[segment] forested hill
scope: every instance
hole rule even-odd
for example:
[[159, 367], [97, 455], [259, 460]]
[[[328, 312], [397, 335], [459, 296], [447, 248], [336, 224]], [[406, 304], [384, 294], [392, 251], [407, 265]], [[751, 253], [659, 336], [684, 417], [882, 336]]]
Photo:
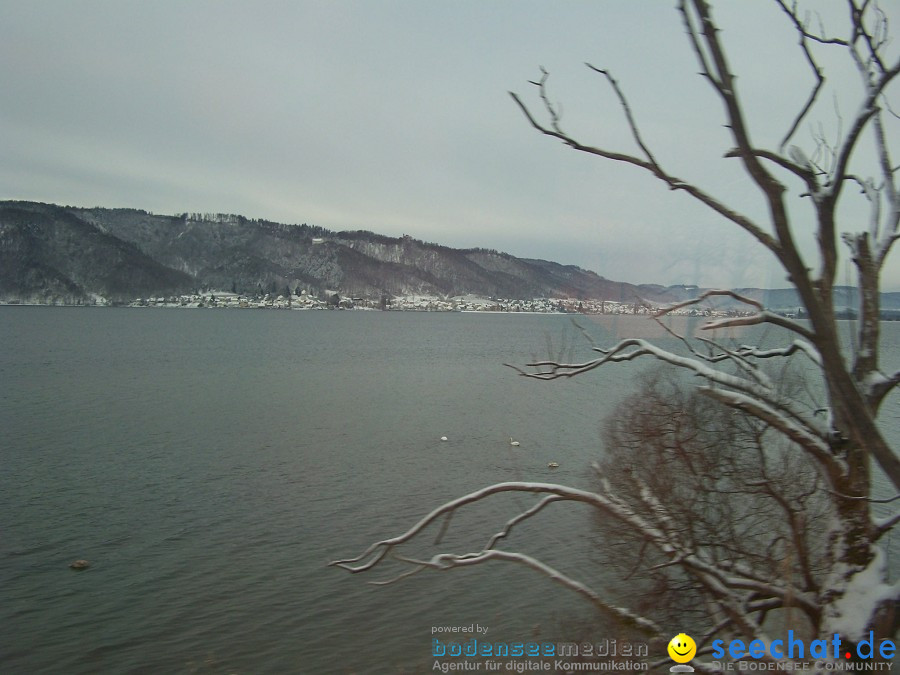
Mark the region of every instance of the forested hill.
[[346, 296], [374, 298], [416, 294], [440, 296], [471, 294], [509, 298], [559, 297], [604, 299], [631, 302], [641, 299], [665, 301], [665, 290], [610, 281], [590, 271], [543, 260], [523, 259], [495, 251], [479, 249], [460, 250], [407, 237], [394, 238], [363, 231], [335, 232], [311, 225], [290, 225], [223, 214], [158, 215], [135, 209], [80, 208], [19, 201], [0, 202], [0, 299], [39, 302], [81, 303], [97, 296], [116, 301], [210, 289], [231, 290], [250, 294], [302, 289], [309, 293], [336, 292]]
[[[546, 298], [599, 299], [628, 303], [638, 302], [667, 303], [695, 295], [702, 290], [691, 286], [636, 285], [611, 281], [589, 270], [539, 259], [525, 259], [492, 250], [451, 248], [407, 237], [393, 238], [365, 231], [334, 232], [311, 224], [291, 225], [224, 214], [159, 215], [136, 209], [81, 208], [20, 201], [0, 201], [0, 301], [76, 304], [100, 300], [122, 302], [141, 297], [174, 295], [208, 289], [254, 294], [306, 291], [313, 295], [336, 292], [347, 297], [379, 298], [414, 295], [450, 297], [467, 294], [515, 299]], [[741, 289], [772, 308], [796, 308], [799, 304], [794, 290]], [[838, 306], [855, 306], [855, 290], [836, 289]], [[900, 293], [882, 295], [885, 309], [900, 309]]]

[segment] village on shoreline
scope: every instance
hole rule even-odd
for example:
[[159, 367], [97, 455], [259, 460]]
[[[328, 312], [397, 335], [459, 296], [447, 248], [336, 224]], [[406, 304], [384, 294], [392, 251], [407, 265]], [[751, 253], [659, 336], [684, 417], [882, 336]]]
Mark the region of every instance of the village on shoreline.
[[[663, 307], [638, 299], [629, 303], [597, 299], [550, 298], [516, 299], [478, 296], [471, 294], [447, 298], [427, 295], [411, 295], [376, 299], [344, 296], [331, 292], [317, 296], [305, 292], [290, 296], [269, 294], [254, 296], [222, 291], [208, 291], [194, 294], [140, 298], [127, 302], [116, 302], [95, 294], [88, 301], [64, 302], [57, 298], [49, 301], [31, 300], [0, 300], [1, 305], [124, 307], [139, 308], [304, 310], [327, 310], [429, 312], [526, 313], [537, 314], [645, 315], [653, 314]], [[709, 306], [694, 306], [673, 310], [670, 314], [684, 316], [730, 317], [750, 315], [754, 312], [732, 309], [716, 309]]]
[[[278, 295], [251, 296], [234, 293], [210, 291], [206, 293], [168, 297], [137, 299], [125, 306], [132, 307], [207, 308], [298, 310], [358, 310], [436, 312], [473, 312], [506, 313], [648, 315], [656, 312], [661, 308], [639, 300], [628, 303], [597, 299], [535, 298], [526, 300], [466, 295], [447, 298], [425, 295], [411, 295], [379, 299], [341, 296], [337, 293], [327, 293], [318, 297], [305, 293], [290, 296]], [[674, 310], [673, 314], [691, 316], [740, 316], [752, 314], [752, 312], [729, 310], [718, 310], [707, 307], [688, 307]]]
[[[223, 291], [206, 290], [196, 293], [174, 296], [154, 296], [126, 301], [115, 301], [93, 293], [88, 300], [70, 301], [59, 298], [0, 299], [0, 306], [66, 306], [203, 309], [333, 310], [417, 312], [453, 312], [584, 315], [653, 315], [670, 305], [654, 304], [638, 298], [631, 302], [598, 299], [548, 298], [517, 299], [483, 296], [471, 294], [449, 297], [415, 294], [377, 299], [345, 296], [331, 291], [316, 295], [302, 291], [296, 295], [254, 295]], [[732, 303], [720, 304], [708, 300], [701, 304], [687, 305], [665, 311], [671, 316], [724, 318], [752, 316], [756, 311], [749, 306]], [[767, 308], [770, 312], [791, 318], [805, 318], [796, 308]], [[888, 309], [881, 312], [881, 321], [900, 321], [900, 311]], [[857, 313], [849, 307], [836, 310], [836, 318], [854, 320]]]

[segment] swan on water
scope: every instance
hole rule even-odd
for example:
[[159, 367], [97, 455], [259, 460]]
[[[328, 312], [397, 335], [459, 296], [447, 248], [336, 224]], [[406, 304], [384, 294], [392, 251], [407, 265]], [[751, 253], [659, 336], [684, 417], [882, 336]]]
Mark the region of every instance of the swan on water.
[[518, 447], [520, 444], [520, 442], [513, 439], [513, 437], [510, 437], [509, 439], [511, 447], [512, 446]]

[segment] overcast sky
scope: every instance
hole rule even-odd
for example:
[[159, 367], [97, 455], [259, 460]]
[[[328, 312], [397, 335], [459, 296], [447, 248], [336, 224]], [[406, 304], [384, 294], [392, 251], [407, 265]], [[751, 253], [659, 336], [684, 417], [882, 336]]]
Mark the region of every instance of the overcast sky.
[[[723, 125], [721, 104], [700, 76], [673, 0], [532, 1], [528, 0], [216, 0], [196, 1], [0, 0], [0, 197], [84, 206], [133, 207], [160, 213], [221, 212], [336, 229], [367, 229], [394, 236], [403, 234], [456, 247], [483, 247], [585, 267], [611, 279], [642, 283], [785, 287], [785, 277], [770, 265], [768, 254], [734, 227], [634, 168], [584, 156], [531, 129], [507, 93], [513, 89], [539, 108], [533, 81], [543, 65], [550, 73], [550, 94], [561, 107], [563, 128], [584, 141], [615, 150], [635, 151], [619, 108], [606, 83], [583, 63], [610, 69], [622, 85], [649, 144], [668, 171], [697, 183], [754, 217], [765, 213], [735, 160], [721, 159], [731, 145]], [[716, 11], [757, 144], [775, 147], [810, 89], [811, 74], [782, 15], [770, 1], [724, 2]], [[812, 128], [834, 133], [837, 110], [849, 120], [859, 89], [851, 70], [833, 72], [837, 94], [829, 92], [795, 142], [812, 153]], [[845, 205], [842, 230], [864, 226], [868, 211], [856, 197]], [[836, 26], [845, 18], [844, 0], [822, 2], [824, 23]], [[795, 196], [798, 227], [811, 242], [806, 202]], [[885, 275], [886, 287], [900, 290], [900, 264], [895, 262]], [[899, 3], [885, 2], [894, 26], [900, 26]], [[840, 282], [850, 281], [850, 268], [842, 262]]]

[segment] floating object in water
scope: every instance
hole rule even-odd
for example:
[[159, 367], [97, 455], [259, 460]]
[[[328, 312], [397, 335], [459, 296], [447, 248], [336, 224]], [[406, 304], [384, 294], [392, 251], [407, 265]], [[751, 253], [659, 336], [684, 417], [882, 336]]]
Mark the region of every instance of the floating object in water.
[[513, 439], [513, 437], [510, 437], [509, 442], [510, 440], [510, 445], [516, 447], [520, 446], [520, 442]]
[[549, 462], [548, 464], [548, 468], [557, 468], [560, 466], [559, 463], [555, 462]]
[[71, 563], [69, 567], [74, 570], [82, 570], [86, 569], [91, 565], [88, 561], [83, 559], [79, 559]]
[[440, 439], [440, 441], [444, 442], [448, 441], [448, 438], [446, 436], [442, 436]]

